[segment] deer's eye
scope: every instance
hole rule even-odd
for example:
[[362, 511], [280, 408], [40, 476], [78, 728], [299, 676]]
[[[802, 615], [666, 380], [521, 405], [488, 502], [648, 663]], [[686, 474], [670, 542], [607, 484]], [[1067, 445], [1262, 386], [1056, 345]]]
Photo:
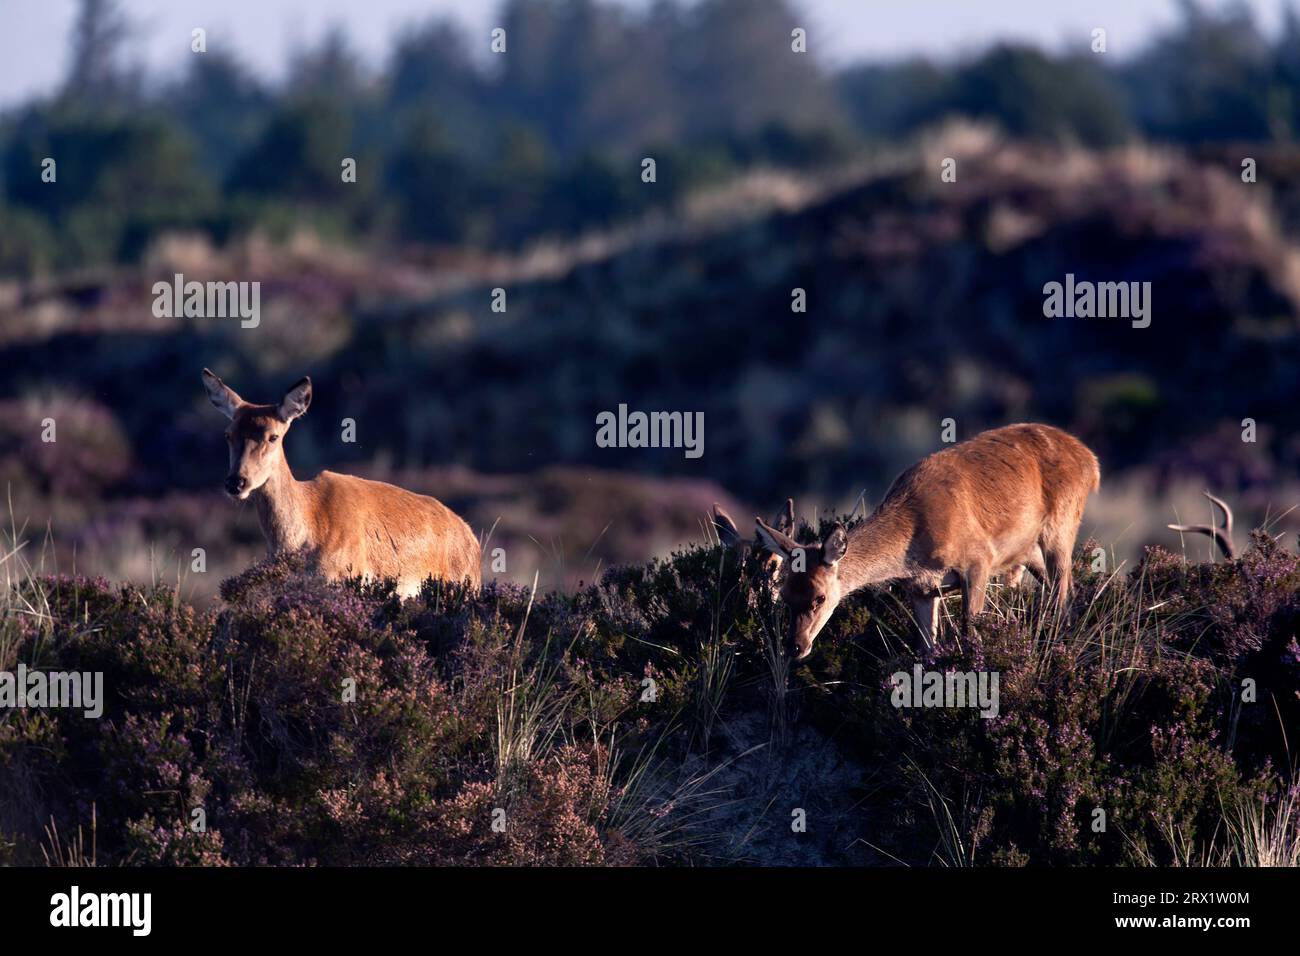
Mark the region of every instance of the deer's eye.
[[821, 607], [825, 601], [825, 597], [820, 595], [815, 598], [813, 603], [815, 607]]
[[279, 436], [274, 434], [270, 434], [272, 435], [267, 436], [267, 441], [273, 443], [278, 441]]

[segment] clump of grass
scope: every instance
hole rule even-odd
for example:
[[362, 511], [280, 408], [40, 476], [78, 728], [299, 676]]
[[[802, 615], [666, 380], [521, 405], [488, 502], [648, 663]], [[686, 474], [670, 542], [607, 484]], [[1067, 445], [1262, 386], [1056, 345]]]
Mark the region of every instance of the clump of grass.
[[87, 853], [85, 833], [81, 824], [78, 823], [76, 837], [72, 842], [66, 845], [62, 842], [55, 819], [51, 816], [49, 824], [45, 826], [46, 842], [41, 848], [46, 867], [95, 867], [97, 863], [97, 820], [95, 807], [92, 803], [90, 829], [90, 847]]
[[0, 596], [0, 670], [10, 670], [17, 664], [19, 648], [29, 635], [33, 635], [33, 653], [38, 652], [41, 642], [49, 640], [53, 629], [48, 590], [45, 580], [48, 560], [52, 560], [48, 533], [34, 565], [29, 559], [29, 543], [26, 537], [26, 526], [18, 524], [9, 498], [9, 526], [0, 545], [0, 579], [3, 583], [3, 592]]
[[1300, 867], [1300, 789], [1293, 785], [1270, 798], [1262, 797], [1249, 801], [1239, 798], [1225, 812], [1229, 844], [1223, 864], [1250, 867]]
[[609, 809], [607, 827], [637, 848], [640, 857], [646, 863], [668, 863], [698, 858], [708, 860], [716, 856], [726, 838], [723, 833], [709, 825], [716, 815], [738, 801], [726, 788], [717, 785], [717, 778], [733, 762], [749, 755], [755, 748], [703, 770], [688, 772], [670, 755], [664, 755], [668, 735], [661, 735], [623, 766], [623, 761], [617, 758], [609, 764], [609, 785], [613, 796]]
[[520, 769], [547, 753], [560, 729], [569, 702], [567, 693], [559, 684], [559, 666], [548, 659], [549, 635], [536, 663], [529, 665], [527, 661], [528, 651], [524, 638], [538, 582], [535, 576], [523, 620], [506, 650], [507, 663], [501, 672], [496, 699], [495, 744], [496, 777], [499, 793], [508, 794]]
[[729, 622], [725, 621], [725, 604], [722, 599], [722, 581], [725, 567], [727, 550], [719, 549], [717, 568], [717, 598], [707, 631], [701, 636], [696, 656], [693, 705], [695, 740], [707, 751], [715, 726], [727, 698], [728, 688], [734, 673], [735, 652], [726, 637]]

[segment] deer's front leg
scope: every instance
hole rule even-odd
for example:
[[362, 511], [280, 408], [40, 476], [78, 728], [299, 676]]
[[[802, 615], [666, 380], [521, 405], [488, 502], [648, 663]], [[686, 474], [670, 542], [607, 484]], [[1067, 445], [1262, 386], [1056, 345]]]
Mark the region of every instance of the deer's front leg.
[[915, 587], [910, 589], [910, 601], [922, 640], [922, 646], [926, 648], [933, 646], [938, 631], [940, 604], [940, 593], [937, 587], [925, 588]]

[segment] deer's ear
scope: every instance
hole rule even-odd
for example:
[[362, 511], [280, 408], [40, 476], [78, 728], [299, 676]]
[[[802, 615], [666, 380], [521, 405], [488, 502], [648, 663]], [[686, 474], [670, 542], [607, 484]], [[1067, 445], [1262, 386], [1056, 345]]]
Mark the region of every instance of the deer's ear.
[[202, 378], [204, 386], [210, 401], [217, 408], [228, 418], [232, 418], [236, 410], [243, 402], [239, 395], [226, 385], [213, 373], [205, 367], [202, 371]]
[[738, 527], [729, 514], [716, 503], [713, 506], [713, 521], [715, 528], [722, 543], [727, 546], [733, 546], [742, 540]]
[[782, 532], [768, 525], [760, 518], [756, 518], [756, 530], [759, 542], [769, 551], [788, 561], [792, 554], [799, 546], [795, 541]]
[[843, 524], [837, 523], [824, 537], [822, 545], [822, 560], [824, 564], [834, 566], [844, 557], [847, 551], [848, 541], [847, 532]]
[[792, 498], [787, 498], [784, 508], [776, 517], [774, 524], [775, 527], [786, 535], [793, 535], [795, 528], [795, 524], [794, 503]]
[[285, 422], [289, 422], [304, 414], [310, 405], [312, 394], [312, 385], [309, 377], [305, 377], [286, 392], [277, 410], [278, 417]]

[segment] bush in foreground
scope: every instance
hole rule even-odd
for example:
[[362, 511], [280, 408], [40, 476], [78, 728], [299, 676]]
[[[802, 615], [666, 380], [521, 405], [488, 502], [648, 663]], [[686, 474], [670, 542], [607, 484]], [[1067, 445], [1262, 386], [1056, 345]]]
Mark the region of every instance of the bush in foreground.
[[[9, 710], [0, 715], [0, 860], [137, 864], [588, 864], [751, 862], [962, 864], [1234, 864], [1298, 862], [1297, 805], [1284, 729], [1299, 727], [1300, 558], [1263, 536], [1235, 563], [1193, 566], [1156, 549], [1130, 574], [1097, 574], [1080, 565], [1070, 620], [1055, 619], [1037, 593], [1002, 589], [970, 639], [949, 638], [918, 657], [903, 604], [887, 591], [860, 592], [842, 605], [808, 660], [791, 666], [777, 650], [783, 612], [751, 569], [718, 548], [692, 548], [665, 561], [616, 569], [575, 594], [538, 594], [494, 584], [477, 593], [429, 582], [419, 597], [402, 602], [388, 586], [326, 583], [291, 555], [259, 564], [222, 585], [223, 605], [205, 613], [181, 603], [172, 590], [28, 575], [12, 577], [0, 628], [0, 667], [103, 672], [106, 702], [98, 721], [69, 710]], [[928, 670], [991, 670], [999, 673], [999, 715], [991, 720], [962, 708], [897, 709], [890, 703], [890, 675], [919, 663]], [[838, 806], [841, 812], [831, 836], [792, 834], [787, 807]], [[834, 774], [807, 773], [811, 742], [833, 756]]]

